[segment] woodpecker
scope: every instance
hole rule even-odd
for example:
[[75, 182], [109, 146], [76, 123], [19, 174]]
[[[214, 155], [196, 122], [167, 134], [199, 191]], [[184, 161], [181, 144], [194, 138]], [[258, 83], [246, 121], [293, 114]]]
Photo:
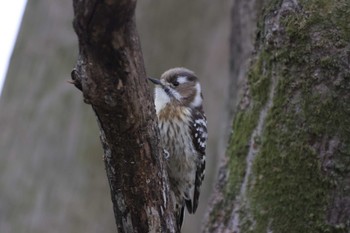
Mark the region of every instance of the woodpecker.
[[149, 78], [155, 85], [155, 105], [163, 150], [164, 149], [170, 185], [171, 197], [173, 202], [177, 220], [177, 223], [180, 229], [183, 221], [185, 205], [190, 214], [194, 214], [198, 206], [201, 185], [204, 177], [205, 167], [205, 154], [207, 138], [207, 121], [203, 109], [203, 97], [200, 83], [194, 72], [185, 68], [173, 68], [163, 73], [160, 79]]

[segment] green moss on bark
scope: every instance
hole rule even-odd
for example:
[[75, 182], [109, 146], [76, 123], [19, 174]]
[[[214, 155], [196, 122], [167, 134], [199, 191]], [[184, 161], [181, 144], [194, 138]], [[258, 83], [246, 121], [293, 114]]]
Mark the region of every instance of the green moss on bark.
[[238, 192], [245, 173], [246, 163], [246, 158], [249, 148], [249, 144], [252, 136], [252, 132], [258, 123], [259, 114], [262, 108], [267, 103], [270, 87], [271, 77], [271, 70], [269, 66], [270, 64], [266, 58], [267, 54], [262, 51], [259, 57], [251, 62], [251, 67], [248, 73], [248, 80], [249, 91], [245, 94], [246, 101], [236, 115], [233, 124], [233, 131], [228, 150], [228, 154], [235, 157], [231, 159], [229, 165], [229, 169], [232, 173], [230, 175], [230, 180], [226, 190], [231, 200]]
[[[272, 107], [268, 114], [263, 132], [259, 150], [254, 162], [252, 178], [249, 183], [248, 198], [251, 208], [241, 213], [241, 219], [245, 219], [248, 210], [254, 216], [254, 223], [250, 226], [242, 226], [243, 232], [266, 232], [268, 228], [275, 232], [318, 232], [344, 232], [350, 229], [350, 222], [333, 221], [329, 216], [330, 209], [334, 207], [331, 198], [336, 190], [340, 198], [347, 195], [343, 190], [350, 190], [350, 186], [345, 182], [350, 175], [350, 100], [349, 46], [347, 42], [350, 38], [350, 6], [348, 1], [305, 0], [292, 10], [286, 8], [279, 17], [279, 34], [271, 35], [277, 39], [270, 43], [266, 37], [260, 35], [259, 50], [250, 68], [248, 79], [251, 101], [249, 108], [239, 111], [234, 121], [232, 138], [228, 152], [230, 156], [230, 177], [227, 189], [228, 199], [237, 195], [245, 173], [248, 144], [254, 129], [257, 125], [259, 113], [267, 101], [272, 78], [278, 79]], [[276, 9], [281, 7], [281, 1], [270, 1], [265, 9], [264, 19]], [[259, 30], [261, 34], [266, 31], [266, 25], [261, 25]]]
[[327, 203], [327, 197], [329, 190], [329, 183], [326, 178], [322, 176], [318, 156], [313, 148], [309, 144], [310, 136], [308, 127], [302, 112], [297, 112], [297, 106], [289, 102], [289, 90], [290, 85], [278, 85], [275, 97], [282, 100], [280, 102], [276, 101], [267, 119], [261, 150], [255, 160], [254, 167], [254, 175], [256, 177], [256, 182], [250, 194], [254, 214], [257, 221], [255, 232], [262, 232], [270, 227], [273, 231], [280, 232], [318, 232], [319, 226], [324, 220], [324, 216]]
[[250, 88], [251, 93], [254, 104], [257, 108], [261, 109], [261, 107], [265, 105], [268, 99], [271, 81], [271, 69], [270, 62], [268, 58], [269, 54], [265, 51], [262, 51], [259, 55], [257, 60], [253, 62], [252, 61], [251, 67], [248, 73], [248, 84]]
[[243, 179], [245, 173], [246, 163], [246, 156], [248, 152], [251, 133], [257, 123], [258, 117], [257, 111], [248, 110], [244, 112], [242, 111], [238, 112], [235, 118], [233, 127], [234, 127], [233, 137], [231, 139], [230, 145], [231, 145], [228, 149], [228, 154], [231, 155], [231, 159], [229, 164], [230, 176], [229, 184], [227, 186], [227, 192], [229, 199], [233, 199], [233, 197], [237, 196], [240, 188], [240, 185]]

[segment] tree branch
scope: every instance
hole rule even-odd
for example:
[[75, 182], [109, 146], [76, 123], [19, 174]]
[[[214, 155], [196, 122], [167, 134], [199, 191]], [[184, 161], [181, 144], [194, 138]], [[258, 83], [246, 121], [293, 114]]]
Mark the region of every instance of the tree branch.
[[177, 232], [173, 214], [170, 208], [169, 187], [162, 154], [159, 145], [159, 136], [153, 102], [147, 82], [139, 40], [136, 30], [134, 16], [136, 0], [109, 0], [101, 1], [73, 0], [75, 18], [73, 24], [79, 40], [79, 57], [76, 66], [72, 72], [72, 79], [75, 86], [83, 92], [85, 102], [91, 104], [96, 114], [101, 133], [100, 137], [104, 150], [104, 159], [109, 182], [118, 232]]

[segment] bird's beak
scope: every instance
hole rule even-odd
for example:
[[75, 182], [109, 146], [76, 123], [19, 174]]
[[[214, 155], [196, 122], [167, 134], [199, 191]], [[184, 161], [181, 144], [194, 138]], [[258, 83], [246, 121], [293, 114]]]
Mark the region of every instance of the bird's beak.
[[148, 79], [152, 82], [157, 85], [162, 85], [162, 82], [161, 84], [160, 80], [148, 77]]

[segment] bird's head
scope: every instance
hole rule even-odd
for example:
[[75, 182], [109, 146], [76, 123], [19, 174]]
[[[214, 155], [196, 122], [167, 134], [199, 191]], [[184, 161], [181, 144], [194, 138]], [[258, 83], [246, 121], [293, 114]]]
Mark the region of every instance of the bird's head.
[[201, 107], [203, 98], [202, 99], [201, 87], [199, 81], [194, 72], [185, 68], [174, 68], [167, 71], [162, 74], [160, 79], [148, 78], [156, 85], [155, 90], [155, 103], [157, 112], [168, 104], [172, 104], [194, 108]]

